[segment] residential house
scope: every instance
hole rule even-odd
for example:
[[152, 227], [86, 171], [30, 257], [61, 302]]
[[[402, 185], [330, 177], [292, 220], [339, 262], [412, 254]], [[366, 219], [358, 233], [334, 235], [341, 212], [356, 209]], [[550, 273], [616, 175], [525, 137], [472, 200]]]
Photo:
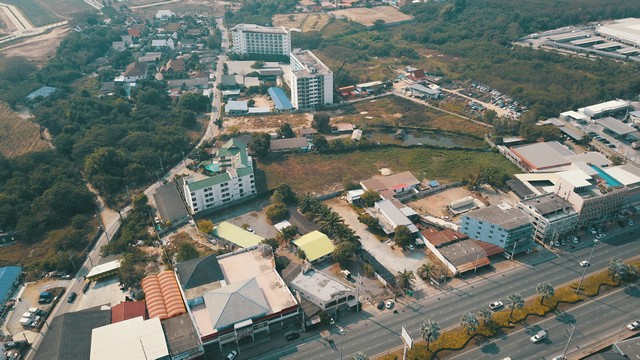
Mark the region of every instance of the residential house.
[[240, 227], [225, 221], [221, 223], [214, 228], [213, 235], [216, 238], [221, 241], [236, 247], [243, 248], [248, 248], [256, 246], [266, 239], [262, 237], [252, 233]]
[[145, 79], [147, 77], [148, 65], [147, 63], [135, 62], [128, 65], [122, 75], [124, 82], [130, 83]]
[[248, 110], [248, 101], [244, 100], [242, 101], [230, 100], [225, 104], [224, 109], [225, 107], [225, 113], [228, 115], [240, 115], [247, 114]]
[[297, 138], [274, 139], [270, 140], [270, 152], [278, 152], [301, 151], [306, 151], [310, 150], [310, 143], [306, 137], [295, 137]]
[[340, 309], [347, 309], [357, 306], [358, 302], [356, 288], [350, 284], [344, 282], [311, 267], [305, 267], [301, 273], [292, 280], [290, 286], [295, 292], [304, 309], [305, 306], [304, 301], [308, 301], [317, 307], [319, 311], [324, 311], [328, 313], [336, 312]]
[[173, 39], [169, 38], [170, 39], [156, 39], [152, 40], [151, 48], [152, 47], [158, 49], [168, 48], [169, 49], [174, 50], [175, 48], [175, 44]]
[[167, 20], [176, 16], [176, 14], [169, 10], [160, 10], [156, 13], [155, 17], [156, 19], [161, 20]]
[[318, 131], [316, 129], [312, 128], [303, 128], [299, 130], [299, 135], [308, 139], [309, 140], [311, 140], [314, 136], [314, 135], [318, 134]]

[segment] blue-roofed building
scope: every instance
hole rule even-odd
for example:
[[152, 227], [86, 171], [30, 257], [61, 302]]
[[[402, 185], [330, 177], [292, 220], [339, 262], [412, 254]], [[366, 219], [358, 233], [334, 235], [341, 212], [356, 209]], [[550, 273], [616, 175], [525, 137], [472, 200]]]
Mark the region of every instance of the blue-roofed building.
[[37, 99], [35, 98], [41, 97], [45, 98], [47, 97], [56, 91], [57, 91], [57, 88], [53, 87], [46, 86], [42, 86], [42, 87], [32, 92], [28, 95], [27, 94], [27, 99], [32, 100]]
[[5, 304], [11, 296], [19, 284], [22, 273], [22, 268], [17, 266], [8, 266], [0, 268], [0, 309], [4, 309]]
[[288, 98], [284, 92], [282, 88], [276, 87], [269, 87], [268, 92], [274, 102], [276, 109], [280, 111], [289, 110], [293, 109], [293, 106]]

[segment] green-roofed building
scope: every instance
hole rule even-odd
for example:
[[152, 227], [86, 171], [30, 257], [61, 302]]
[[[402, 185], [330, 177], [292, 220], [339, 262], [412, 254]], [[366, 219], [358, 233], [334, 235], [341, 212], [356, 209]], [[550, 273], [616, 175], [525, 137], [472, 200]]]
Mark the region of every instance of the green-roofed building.
[[262, 242], [264, 238], [235, 225], [227, 222], [223, 222], [214, 228], [213, 235], [220, 240], [223, 240], [233, 244], [241, 248], [248, 248], [257, 245]]
[[232, 203], [249, 197], [256, 194], [255, 181], [251, 157], [247, 155], [246, 144], [234, 138], [217, 148], [213, 159], [204, 162], [199, 166], [206, 178], [197, 180], [193, 177], [184, 179], [184, 189], [186, 204], [192, 214], [222, 206], [226, 206]]

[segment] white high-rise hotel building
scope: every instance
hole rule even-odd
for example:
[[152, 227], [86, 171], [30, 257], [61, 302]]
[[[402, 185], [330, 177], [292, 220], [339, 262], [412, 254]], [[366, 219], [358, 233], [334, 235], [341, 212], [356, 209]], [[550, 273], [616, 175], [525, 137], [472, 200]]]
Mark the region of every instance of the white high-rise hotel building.
[[277, 55], [283, 55], [288, 56], [291, 51], [291, 35], [289, 31], [283, 27], [276, 28], [270, 27], [264, 27], [253, 24], [239, 24], [232, 28], [232, 33], [233, 51], [239, 54], [254, 54]]
[[333, 72], [325, 65], [309, 50], [294, 50], [290, 55], [291, 76], [289, 80], [289, 84], [291, 89], [291, 98], [293, 107], [299, 110], [305, 110], [312, 109], [316, 107], [333, 103]]

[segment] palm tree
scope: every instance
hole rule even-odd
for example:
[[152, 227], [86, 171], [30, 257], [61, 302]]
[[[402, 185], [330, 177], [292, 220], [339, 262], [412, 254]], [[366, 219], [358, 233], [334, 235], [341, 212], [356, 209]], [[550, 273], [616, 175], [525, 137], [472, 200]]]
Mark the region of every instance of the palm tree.
[[461, 318], [461, 324], [466, 327], [467, 333], [468, 334], [476, 329], [478, 325], [478, 319], [476, 315], [470, 312], [464, 314]]
[[536, 289], [537, 293], [541, 295], [541, 299], [540, 304], [543, 304], [545, 298], [553, 296], [555, 292], [553, 286], [548, 282], [542, 282], [537, 285]]
[[414, 271], [407, 271], [405, 268], [402, 272], [398, 271], [396, 278], [397, 283], [404, 289], [412, 289], [412, 288], [415, 283], [415, 276], [413, 272]]
[[308, 193], [307, 193], [303, 195], [302, 195], [299, 200], [299, 209], [302, 214], [307, 214], [315, 212], [320, 204], [320, 202], [312, 195]]
[[510, 313], [510, 319], [512, 316], [513, 312], [516, 308], [520, 309], [524, 307], [524, 301], [522, 297], [519, 293], [515, 293], [508, 296], [507, 301], [511, 310]]
[[430, 278], [433, 273], [435, 272], [436, 268], [432, 263], [426, 263], [424, 264], [418, 268], [417, 273], [420, 278], [425, 279], [425, 280]]
[[327, 215], [320, 219], [319, 220], [319, 224], [322, 229], [328, 234], [335, 235], [336, 231], [341, 224], [345, 221], [336, 213], [331, 210]]
[[351, 359], [354, 360], [369, 360], [368, 356], [365, 354], [361, 352], [357, 352], [359, 353], [354, 354]]
[[426, 349], [429, 350], [430, 341], [435, 341], [439, 338], [440, 334], [440, 328], [437, 322], [432, 320], [428, 320], [421, 323], [420, 328], [420, 332], [422, 337], [427, 343]]
[[493, 315], [491, 311], [485, 308], [482, 308], [478, 313], [478, 317], [482, 319], [483, 320], [483, 324], [486, 325], [490, 324], [492, 321], [492, 315]]

